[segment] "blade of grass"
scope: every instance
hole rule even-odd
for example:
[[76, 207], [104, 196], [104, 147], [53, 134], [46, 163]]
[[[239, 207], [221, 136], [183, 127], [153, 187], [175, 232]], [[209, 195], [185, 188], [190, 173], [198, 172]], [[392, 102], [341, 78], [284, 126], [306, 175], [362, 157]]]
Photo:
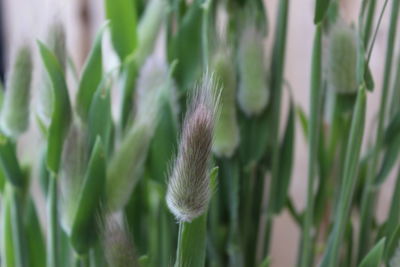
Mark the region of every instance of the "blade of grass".
[[314, 195], [314, 190], [315, 176], [317, 168], [317, 159], [319, 139], [320, 119], [320, 110], [322, 98], [321, 74], [322, 44], [322, 27], [318, 23], [315, 33], [312, 59], [311, 82], [310, 105], [310, 113], [308, 137], [309, 146], [308, 149], [308, 177], [306, 211], [303, 220], [302, 238], [301, 251], [299, 255], [300, 267], [306, 267], [311, 265], [313, 253], [311, 251], [312, 235], [311, 234], [313, 218], [314, 218], [314, 204], [315, 200]]
[[76, 102], [77, 111], [81, 118], [85, 121], [88, 115], [91, 103], [94, 95], [101, 81], [102, 77], [102, 39], [104, 31], [107, 29], [108, 24], [104, 24], [100, 29], [97, 34], [96, 39], [83, 69], [82, 76], [80, 80], [79, 85]]
[[[279, 5], [278, 12], [274, 44], [273, 49], [273, 56], [271, 64], [271, 84], [270, 88], [273, 88], [271, 101], [273, 105], [272, 110], [273, 114], [273, 118], [271, 126], [273, 130], [271, 136], [272, 140], [278, 140], [279, 134], [279, 127], [280, 115], [284, 69], [286, 45], [288, 20], [289, 0], [282, 0]], [[280, 160], [279, 142], [275, 142], [273, 147], [272, 156], [272, 171], [271, 184], [268, 197], [269, 197], [268, 206], [266, 211], [262, 211], [267, 213], [267, 219], [265, 229], [265, 236], [258, 236], [264, 240], [262, 248], [259, 250], [263, 252], [261, 256], [262, 260], [268, 254], [272, 228], [273, 207], [275, 206], [275, 195], [279, 172], [279, 158]]]
[[105, 7], [106, 17], [110, 22], [111, 39], [115, 50], [120, 58], [122, 63], [126, 58], [129, 55], [133, 52], [137, 45], [137, 27], [136, 4], [135, 6], [136, 1], [128, 0], [105, 0]]
[[361, 148], [364, 132], [366, 105], [366, 96], [365, 87], [361, 86], [359, 90], [352, 120], [350, 134], [344, 164], [345, 164], [344, 169], [342, 183], [332, 231], [331, 231], [327, 247], [325, 250], [321, 266], [328, 267], [335, 267], [338, 263], [339, 249], [343, 236], [350, 211], [350, 207], [354, 192], [356, 181], [357, 183], [357, 174]]
[[82, 257], [87, 258], [87, 254], [89, 250], [94, 244], [97, 238], [96, 231], [96, 220], [100, 211], [100, 207], [104, 192], [104, 186], [106, 178], [106, 164], [105, 157], [106, 157], [103, 145], [99, 136], [98, 137], [93, 148], [92, 154], [87, 168], [85, 177], [82, 188], [79, 194], [78, 206], [72, 227], [71, 234], [71, 242], [74, 248]]
[[[207, 211], [204, 214], [196, 218], [191, 222], [180, 222], [179, 229], [178, 243], [175, 267], [185, 267], [189, 266], [194, 267], [203, 267], [205, 264], [206, 254], [205, 256], [206, 248], [207, 224]], [[215, 185], [218, 174], [218, 168], [214, 168], [211, 172], [210, 177], [212, 189]]]
[[57, 267], [59, 262], [58, 237], [58, 230], [57, 207], [57, 176], [51, 175], [49, 182], [49, 186], [47, 198], [47, 225], [48, 229], [47, 238], [47, 267]]
[[364, 258], [360, 264], [359, 267], [377, 267], [381, 266], [381, 258], [382, 260], [385, 244], [385, 238], [382, 238], [370, 251]]
[[38, 42], [39, 47], [42, 60], [44, 64], [52, 85], [53, 93], [53, 108], [51, 117], [51, 121], [48, 132], [47, 149], [47, 165], [49, 170], [57, 174], [59, 169], [64, 140], [68, 130], [71, 118], [71, 108], [68, 94], [68, 90], [63, 71], [55, 55], [42, 43]]
[[387, 105], [391, 75], [394, 47], [397, 30], [397, 22], [399, 13], [400, 1], [398, 0], [393, 0], [392, 5], [392, 11], [390, 19], [389, 33], [388, 37], [385, 62], [384, 74], [378, 119], [378, 125], [376, 129], [376, 135], [373, 150], [366, 182], [362, 198], [361, 209], [361, 224], [359, 233], [359, 237], [358, 262], [362, 259], [366, 253], [369, 247], [372, 217], [373, 217], [372, 207], [375, 200], [375, 193], [373, 189], [373, 184], [377, 174], [380, 152], [383, 142], [384, 127], [386, 123]]
[[15, 262], [16, 266], [21, 267], [27, 267], [31, 265], [29, 265], [26, 243], [26, 236], [23, 229], [22, 220], [22, 216], [21, 197], [20, 192], [18, 192], [16, 188], [11, 188], [11, 209], [12, 233], [14, 249]]
[[330, 2], [330, 0], [316, 0], [315, 14], [314, 17], [314, 24], [316, 25], [323, 21], [324, 17], [327, 12]]

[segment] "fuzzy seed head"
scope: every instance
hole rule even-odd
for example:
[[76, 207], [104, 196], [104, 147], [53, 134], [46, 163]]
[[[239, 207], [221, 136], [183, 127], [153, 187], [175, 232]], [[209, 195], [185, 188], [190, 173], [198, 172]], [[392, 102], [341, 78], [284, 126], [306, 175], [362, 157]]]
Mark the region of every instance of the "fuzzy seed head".
[[214, 137], [213, 152], [220, 157], [231, 157], [238, 146], [240, 138], [239, 129], [236, 116], [236, 104], [235, 100], [236, 96], [236, 74], [234, 66], [231, 59], [231, 53], [228, 51], [222, 49], [215, 54], [213, 61], [213, 69], [217, 78], [221, 84], [221, 98], [220, 96], [221, 104], [220, 113], [216, 121], [215, 126]]
[[243, 31], [240, 40], [238, 53], [239, 83], [238, 99], [239, 105], [243, 112], [248, 116], [260, 114], [264, 109], [268, 103], [270, 94], [267, 85], [267, 72], [262, 34], [261, 30], [258, 30], [255, 23], [248, 23], [248, 24]]
[[135, 267], [139, 266], [135, 252], [133, 241], [131, 238], [131, 234], [127, 229], [125, 222], [120, 222], [115, 218], [109, 216], [103, 224], [102, 237], [102, 244], [104, 249], [106, 260], [109, 266], [120, 267]]
[[216, 85], [212, 77], [205, 76], [196, 89], [191, 101], [189, 108], [184, 121], [182, 133], [177, 156], [170, 176], [169, 181], [166, 199], [169, 209], [179, 221], [190, 221], [206, 212], [211, 195], [209, 173], [209, 165], [211, 154], [214, 124], [216, 113], [216, 105], [217, 101], [212, 89]]
[[357, 38], [355, 30], [342, 22], [338, 22], [332, 30], [329, 42], [328, 51], [329, 49], [328, 58], [328, 80], [330, 85], [337, 93], [346, 94], [352, 94], [357, 92], [357, 76], [356, 72], [357, 64]]
[[10, 74], [5, 95], [5, 98], [1, 116], [1, 127], [7, 135], [16, 138], [28, 128], [29, 120], [29, 109], [30, 91], [32, 74], [33, 64], [30, 48], [27, 46], [22, 46], [18, 51]]

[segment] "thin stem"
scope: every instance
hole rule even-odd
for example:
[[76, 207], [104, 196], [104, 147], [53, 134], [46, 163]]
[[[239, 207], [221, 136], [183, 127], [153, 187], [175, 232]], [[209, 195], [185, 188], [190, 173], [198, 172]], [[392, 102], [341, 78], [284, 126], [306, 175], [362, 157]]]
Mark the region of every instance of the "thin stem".
[[303, 224], [302, 243], [300, 257], [300, 266], [305, 267], [309, 266], [312, 258], [311, 245], [311, 231], [314, 214], [314, 191], [315, 175], [317, 167], [317, 159], [319, 139], [320, 119], [320, 106], [322, 93], [321, 84], [321, 64], [322, 42], [322, 30], [321, 25], [317, 25], [315, 35], [313, 51], [312, 64], [310, 104], [310, 124], [309, 128], [308, 167], [307, 203]]
[[57, 210], [57, 177], [53, 173], [50, 178], [49, 185], [47, 203], [47, 215], [48, 231], [47, 240], [47, 267], [55, 267], [59, 266], [58, 263], [58, 233]]
[[203, 8], [202, 25], [202, 37], [203, 57], [203, 64], [205, 69], [207, 70], [209, 66], [209, 50], [208, 46], [209, 46], [208, 34], [208, 30], [209, 26], [208, 27], [209, 15], [209, 8], [212, 0], [207, 0], [203, 3], [202, 8]]
[[[279, 138], [280, 111], [281, 107], [282, 89], [284, 70], [286, 44], [288, 20], [289, 0], [282, 0], [279, 5], [277, 21], [273, 51], [273, 55], [271, 66], [272, 71], [271, 86], [274, 90], [272, 96], [272, 105], [273, 118], [271, 127], [273, 128], [271, 135], [272, 140], [278, 140]], [[275, 199], [277, 184], [279, 177], [279, 161], [280, 155], [279, 146], [279, 142], [274, 142], [272, 153], [272, 170], [271, 181], [268, 194], [269, 199], [266, 213], [266, 223], [262, 258], [265, 258], [268, 254], [272, 229], [273, 219], [272, 221], [275, 203]]]
[[[373, 37], [368, 53], [367, 59], [367, 63], [369, 63], [372, 53], [373, 49], [376, 39], [383, 17], [385, 11], [388, 3], [388, 0], [386, 0], [380, 14], [377, 25], [375, 29], [375, 31]], [[395, 1], [397, 0], [393, 0]], [[390, 36], [389, 37], [390, 39]]]
[[371, 209], [375, 200], [375, 195], [373, 191], [373, 183], [376, 176], [380, 152], [383, 140], [384, 129], [386, 121], [387, 105], [393, 58], [394, 45], [397, 31], [397, 23], [399, 12], [400, 0], [393, 0], [388, 40], [387, 45], [384, 73], [384, 78], [383, 82], [378, 121], [378, 126], [376, 130], [376, 136], [371, 159], [362, 198], [361, 211], [361, 225], [359, 235], [359, 240], [358, 261], [359, 263], [367, 252], [369, 247], [370, 230], [373, 213]]
[[22, 222], [20, 196], [17, 188], [12, 188], [11, 209], [12, 230], [15, 255], [15, 260], [16, 266], [25, 267], [29, 266], [27, 258], [26, 251]]

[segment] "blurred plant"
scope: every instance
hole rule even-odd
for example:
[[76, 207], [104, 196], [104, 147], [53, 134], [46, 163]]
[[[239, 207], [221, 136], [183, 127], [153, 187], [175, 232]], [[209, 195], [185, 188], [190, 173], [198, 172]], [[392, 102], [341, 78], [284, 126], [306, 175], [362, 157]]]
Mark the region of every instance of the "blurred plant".
[[[272, 233], [276, 216], [287, 210], [301, 232], [296, 266], [397, 266], [399, 260], [400, 214], [398, 207], [400, 199], [400, 107], [400, 65], [392, 60], [399, 51], [395, 47], [400, 0], [392, 0], [382, 89], [375, 84], [369, 64], [377, 33], [389, 1], [385, 1], [376, 21], [377, 5], [376, 0], [362, 0], [358, 21], [349, 26], [341, 17], [341, 6], [338, 0], [315, 0], [315, 32], [311, 62], [309, 115], [296, 105], [295, 88], [285, 79], [285, 67], [290, 0], [279, 0], [274, 33], [270, 34], [266, 9], [262, 0], [205, 1], [155, 0], [144, 1], [104, 0], [107, 22], [99, 30], [78, 81], [75, 96], [67, 77], [75, 69], [68, 57], [63, 23], [57, 21], [50, 25], [46, 43], [37, 42], [43, 68], [39, 89], [30, 91], [33, 66], [30, 46], [23, 44], [16, 50], [5, 86], [0, 92], [0, 193], [1, 197], [0, 264], [7, 267], [132, 266], [274, 266], [274, 255], [270, 253]], [[289, 192], [294, 160], [296, 121], [308, 142], [308, 165], [306, 207], [300, 211]], [[31, 116], [30, 95], [38, 93], [35, 117], [41, 132], [37, 155], [23, 162], [19, 150]], [[398, 172], [387, 219], [379, 222], [376, 216], [376, 201], [383, 185], [392, 172]], [[43, 232], [31, 191], [36, 168], [46, 203], [46, 236]], [[376, 125], [365, 124], [368, 93], [375, 88], [382, 90]], [[103, 63], [109, 55], [102, 52], [105, 32], [110, 33], [110, 40], [120, 63], [115, 70], [104, 71]], [[271, 49], [265, 49], [266, 38], [271, 38]]]

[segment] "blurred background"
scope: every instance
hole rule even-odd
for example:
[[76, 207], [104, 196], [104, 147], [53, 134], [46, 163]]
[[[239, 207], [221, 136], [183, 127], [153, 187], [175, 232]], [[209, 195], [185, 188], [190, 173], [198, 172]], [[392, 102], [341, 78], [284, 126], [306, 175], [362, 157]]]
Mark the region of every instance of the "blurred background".
[[[21, 42], [30, 42], [34, 48], [36, 40], [44, 40], [46, 30], [49, 24], [56, 19], [61, 19], [66, 26], [68, 51], [79, 72], [88, 52], [95, 33], [104, 20], [103, 1], [99, 0], [0, 0], [0, 78], [3, 82], [9, 60], [13, 53], [13, 49]], [[292, 0], [290, 6], [288, 40], [285, 74], [285, 78], [292, 86], [296, 104], [308, 112], [309, 85], [311, 54], [314, 26], [312, 22], [314, 6], [314, 0]], [[298, 229], [287, 213], [283, 212], [274, 224], [272, 255], [273, 266], [294, 266], [299, 238]], [[370, 129], [371, 123], [374, 119], [379, 103], [379, 96], [382, 82], [383, 62], [386, 49], [386, 39], [390, 9], [388, 7], [379, 30], [371, 61], [371, 67], [375, 81], [376, 87], [375, 91], [368, 96], [368, 119], [366, 129]], [[307, 171], [307, 151], [305, 139], [300, 128], [296, 133], [296, 155], [292, 182], [290, 191], [298, 209], [302, 209], [305, 203]], [[26, 160], [35, 156], [35, 145], [39, 143], [34, 123], [31, 123], [31, 129], [26, 135], [19, 151]], [[383, 218], [387, 212], [394, 182], [394, 175], [390, 176], [381, 194], [377, 211], [379, 217]], [[341, 7], [344, 18], [350, 23], [357, 20], [361, 0], [342, 0]], [[269, 52], [273, 34], [273, 29], [278, 0], [265, 0], [270, 23], [270, 33], [265, 42], [265, 49]], [[400, 40], [397, 40], [395, 64], [400, 51]], [[380, 11], [384, 1], [380, 0], [377, 5]], [[37, 196], [38, 205], [42, 205], [44, 201]], [[71, 83], [70, 87], [73, 91], [75, 85]], [[37, 60], [37, 54], [35, 64], [40, 65]], [[372, 132], [367, 130], [367, 136]]]

